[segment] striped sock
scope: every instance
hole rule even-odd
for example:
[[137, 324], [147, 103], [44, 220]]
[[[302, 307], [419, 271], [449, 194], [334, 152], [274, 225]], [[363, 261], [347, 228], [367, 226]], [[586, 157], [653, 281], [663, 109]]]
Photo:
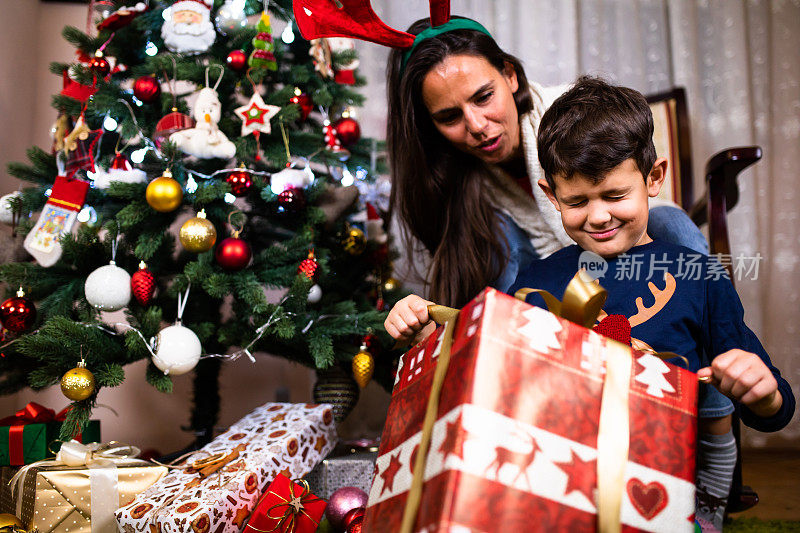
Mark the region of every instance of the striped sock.
[[737, 457], [737, 446], [731, 430], [723, 435], [701, 434], [698, 444], [697, 457], [696, 486], [696, 517], [710, 523], [721, 532], [724, 514], [731, 485]]

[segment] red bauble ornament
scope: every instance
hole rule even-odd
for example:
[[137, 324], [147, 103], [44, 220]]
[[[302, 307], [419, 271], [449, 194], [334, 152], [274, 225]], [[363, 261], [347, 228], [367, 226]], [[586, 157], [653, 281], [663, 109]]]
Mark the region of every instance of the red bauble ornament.
[[333, 492], [329, 499], [328, 505], [325, 510], [325, 515], [333, 526], [337, 529], [341, 531], [345, 530], [345, 520], [348, 513], [356, 509], [365, 507], [369, 496], [365, 492], [358, 488], [350, 486], [351, 487], [342, 487]]
[[155, 77], [149, 76], [141, 76], [134, 81], [133, 90], [134, 96], [142, 102], [149, 103], [156, 101], [160, 95], [160, 82]]
[[319, 266], [315, 258], [314, 250], [310, 250], [307, 258], [302, 261], [298, 267], [298, 274], [302, 274], [306, 276], [309, 280], [316, 281], [317, 271]]
[[242, 50], [232, 50], [228, 55], [226, 59], [227, 65], [232, 69], [237, 71], [241, 71], [246, 65], [247, 61], [247, 57]]
[[150, 304], [156, 288], [154, 276], [144, 262], [140, 262], [138, 271], [131, 276], [131, 289], [134, 296], [141, 306], [146, 306]]
[[300, 108], [302, 121], [306, 120], [310, 113], [313, 109], [313, 103], [309, 95], [305, 93], [296, 94], [289, 99], [289, 103], [298, 105]]
[[343, 521], [346, 533], [361, 533], [365, 510], [364, 506], [353, 509], [346, 514]]
[[231, 272], [239, 271], [247, 267], [250, 262], [252, 255], [251, 247], [242, 239], [238, 238], [238, 232], [231, 237], [226, 238], [217, 245], [215, 252], [215, 258], [218, 264], [224, 269]]
[[276, 213], [280, 216], [295, 216], [302, 212], [305, 207], [305, 197], [302, 189], [294, 187], [285, 190], [278, 195]]
[[251, 187], [252, 183], [251, 175], [249, 170], [243, 168], [239, 168], [230, 172], [225, 175], [225, 182], [229, 184], [233, 194], [240, 197], [245, 195]]
[[359, 123], [352, 118], [346, 117], [348, 118], [341, 118], [333, 124], [333, 127], [337, 137], [343, 146], [350, 146], [359, 140], [361, 135]]
[[0, 320], [4, 328], [15, 333], [20, 333], [30, 328], [35, 322], [37, 313], [33, 302], [24, 296], [24, 291], [20, 288], [17, 293], [16, 297], [9, 298], [0, 305]]
[[95, 56], [89, 59], [88, 63], [89, 69], [96, 73], [102, 77], [106, 75], [110, 72], [110, 65], [107, 60], [103, 57], [102, 53], [98, 52]]

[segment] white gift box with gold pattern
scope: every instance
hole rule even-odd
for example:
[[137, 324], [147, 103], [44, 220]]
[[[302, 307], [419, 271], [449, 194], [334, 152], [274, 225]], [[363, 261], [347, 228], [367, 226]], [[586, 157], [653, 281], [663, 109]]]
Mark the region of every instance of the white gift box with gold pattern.
[[[292, 479], [304, 476], [332, 450], [336, 442], [336, 432], [330, 405], [269, 403], [256, 409], [236, 423], [227, 431], [187, 458], [164, 478], [137, 496], [133, 502], [117, 510], [116, 517], [121, 531], [127, 533], [158, 531], [162, 533], [239, 533], [263, 491], [279, 472]], [[238, 448], [238, 455], [211, 474], [201, 478], [202, 464], [214, 463], [209, 458], [227, 457]]]

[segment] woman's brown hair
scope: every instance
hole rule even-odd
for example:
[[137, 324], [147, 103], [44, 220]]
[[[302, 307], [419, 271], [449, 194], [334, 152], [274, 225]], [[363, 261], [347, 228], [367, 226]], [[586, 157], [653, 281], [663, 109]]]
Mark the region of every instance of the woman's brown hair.
[[[392, 212], [397, 213], [406, 233], [421, 243], [431, 255], [430, 269], [426, 281], [429, 287], [429, 298], [441, 304], [461, 307], [499, 276], [507, 261], [507, 243], [502, 231], [499, 215], [491, 203], [485, 186], [491, 172], [480, 159], [456, 149], [436, 129], [422, 100], [422, 82], [429, 71], [447, 57], [453, 55], [470, 55], [484, 58], [501, 73], [508, 63], [515, 69], [519, 87], [513, 95], [519, 115], [530, 111], [533, 106], [525, 73], [518, 59], [502, 51], [490, 36], [476, 30], [455, 30], [422, 41], [413, 52], [403, 70], [401, 66], [403, 50], [394, 50], [390, 55], [387, 74], [388, 110], [387, 143], [393, 182], [391, 197]], [[431, 25], [428, 18], [413, 23], [407, 31], [416, 35]], [[410, 245], [408, 252], [410, 265], [415, 247]]]

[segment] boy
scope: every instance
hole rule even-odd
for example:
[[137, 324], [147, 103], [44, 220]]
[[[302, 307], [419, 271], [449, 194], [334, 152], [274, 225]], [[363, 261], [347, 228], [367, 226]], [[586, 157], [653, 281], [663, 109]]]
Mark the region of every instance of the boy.
[[[652, 141], [653, 119], [645, 98], [635, 90], [611, 86], [598, 79], [582, 77], [545, 112], [538, 133], [538, 156], [547, 178], [538, 182], [560, 214], [566, 232], [576, 243], [532, 264], [518, 276], [508, 293], [524, 287], [544, 289], [559, 297], [578, 269], [589, 263], [608, 294], [603, 310], [609, 315], [622, 315], [630, 321], [633, 347], [673, 352], [688, 358], [690, 368], [711, 385], [700, 383], [697, 489], [697, 519], [704, 531], [720, 530], [736, 458], [736, 446], [731, 430], [732, 397], [738, 404], [740, 417], [746, 425], [762, 431], [778, 431], [791, 420], [796, 402], [788, 384], [773, 365], [754, 333], [743, 323], [743, 308], [721, 264], [686, 248], [652, 240], [646, 233], [649, 197], [656, 197], [664, 181], [667, 161], [657, 157]], [[387, 331], [398, 340], [418, 339], [431, 332], [425, 300], [411, 294], [396, 304], [385, 323]], [[532, 293], [527, 301], [545, 307], [540, 297]]]
[[[698, 498], [697, 519], [704, 531], [720, 530], [736, 456], [730, 416], [735, 409], [725, 395], [737, 402], [742, 422], [760, 431], [778, 431], [790, 421], [796, 404], [788, 383], [782, 378], [753, 332], [743, 322], [743, 308], [728, 277], [717, 262], [683, 247], [652, 240], [646, 233], [649, 197], [655, 197], [663, 184], [667, 163], [663, 157], [657, 159], [652, 141], [653, 119], [645, 97], [631, 89], [611, 86], [597, 78], [581, 77], [575, 86], [558, 98], [543, 116], [538, 134], [538, 155], [547, 179], [538, 182], [560, 214], [565, 231], [577, 243], [531, 265], [519, 275], [509, 294], [524, 286], [545, 289], [559, 297], [582, 264], [591, 264], [609, 296], [603, 308], [607, 314], [623, 315], [630, 320], [634, 346], [673, 352], [688, 357], [690, 369], [714, 386], [700, 384], [697, 490]], [[544, 306], [540, 296], [533, 294], [528, 297], [529, 303]]]

